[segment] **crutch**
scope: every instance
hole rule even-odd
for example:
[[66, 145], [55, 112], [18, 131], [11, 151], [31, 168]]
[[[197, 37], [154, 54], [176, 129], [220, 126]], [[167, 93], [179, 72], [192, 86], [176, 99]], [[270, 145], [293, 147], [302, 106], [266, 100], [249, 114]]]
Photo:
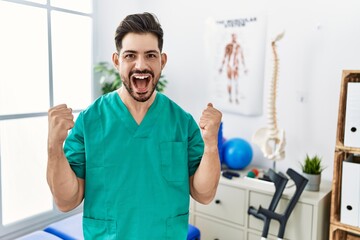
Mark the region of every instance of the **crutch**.
[[[267, 178], [272, 182], [274, 183], [275, 187], [275, 192], [271, 201], [268, 209], [273, 212], [274, 212], [281, 198], [283, 192], [288, 181], [288, 178], [282, 173], [281, 172], [277, 173], [273, 170], [269, 169], [267, 174]], [[268, 233], [271, 219], [265, 215], [261, 213], [259, 213], [257, 209], [256, 209], [252, 206], [250, 206], [248, 210], [248, 214], [250, 214], [259, 219], [264, 221], [264, 225], [262, 233], [262, 240], [267, 238]]]
[[[265, 216], [265, 219], [270, 222], [271, 218], [278, 221], [280, 225], [277, 237], [278, 237], [278, 240], [282, 240], [284, 236], [286, 225], [291, 213], [295, 207], [295, 206], [299, 199], [308, 181], [308, 179], [307, 179], [292, 169], [290, 167], [287, 171], [287, 173], [294, 182], [296, 187], [295, 193], [294, 194], [290, 200], [288, 205], [285, 210], [283, 214], [279, 214], [277, 213], [273, 210], [262, 208], [261, 205], [256, 213]], [[266, 240], [268, 232], [269, 226], [269, 222], [268, 225], [264, 224], [264, 228], [261, 240]], [[274, 195], [274, 198], [278, 197]]]

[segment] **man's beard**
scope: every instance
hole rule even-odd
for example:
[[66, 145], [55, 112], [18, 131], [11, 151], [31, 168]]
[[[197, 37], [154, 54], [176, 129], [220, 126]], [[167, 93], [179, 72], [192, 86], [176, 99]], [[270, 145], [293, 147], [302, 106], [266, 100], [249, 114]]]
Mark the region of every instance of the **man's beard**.
[[127, 80], [128, 81], [122, 81], [123, 84], [132, 98], [137, 101], [140, 102], [145, 102], [150, 99], [155, 90], [160, 78], [161, 73], [155, 82], [155, 84], [154, 81], [152, 81], [147, 84], [149, 84], [151, 88], [145, 93], [135, 93], [132, 84], [133, 84], [131, 80], [132, 75], [136, 73], [140, 74], [147, 73], [151, 75], [153, 80], [155, 79], [153, 72], [146, 70], [143, 71], [134, 71], [130, 72], [128, 77]]
[[126, 88], [130, 95], [133, 99], [139, 102], [145, 102], [150, 99], [152, 95], [156, 88], [158, 81], [157, 81], [155, 85], [152, 83], [148, 83], [152, 85], [152, 87], [149, 91], [144, 94], [138, 94], [134, 93], [134, 91], [132, 87], [128, 84], [130, 81], [129, 82], [123, 81], [123, 84], [125, 88]]

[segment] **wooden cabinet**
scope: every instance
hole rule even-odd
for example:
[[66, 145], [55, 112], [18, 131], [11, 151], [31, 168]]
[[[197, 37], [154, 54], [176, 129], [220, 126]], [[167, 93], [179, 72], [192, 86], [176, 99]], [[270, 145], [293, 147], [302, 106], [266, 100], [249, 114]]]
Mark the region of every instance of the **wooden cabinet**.
[[[269, 204], [275, 190], [273, 183], [252, 179], [242, 177], [238, 178], [228, 179], [221, 177], [217, 193], [213, 201], [208, 205], [203, 205], [192, 201], [191, 214], [191, 222], [200, 229], [202, 239], [207, 240], [260, 240], [263, 226], [263, 222], [256, 218], [247, 214], [249, 206], [253, 206], [257, 209], [260, 205], [266, 208]], [[315, 240], [328, 239], [329, 227], [331, 181], [322, 181], [319, 192], [314, 192], [304, 191], [289, 219], [285, 232], [285, 239], [294, 240]], [[281, 199], [277, 207], [276, 212], [281, 213], [284, 211], [295, 190], [295, 186], [291, 186], [290, 180], [288, 186], [284, 191]], [[271, 222], [268, 239], [275, 239], [279, 228], [278, 222], [274, 220]], [[245, 176], [247, 171], [240, 172], [241, 176]]]
[[353, 226], [341, 223], [340, 221], [341, 217], [341, 190], [342, 182], [341, 184], [342, 174], [342, 165], [343, 161], [347, 159], [351, 154], [360, 154], [360, 148], [349, 147], [344, 145], [345, 132], [345, 128], [346, 110], [348, 83], [353, 82], [360, 82], [360, 70], [344, 70], [342, 76], [340, 95], [336, 140], [335, 152], [334, 157], [334, 167], [332, 187], [331, 206], [330, 229], [330, 240], [360, 240], [360, 228]]

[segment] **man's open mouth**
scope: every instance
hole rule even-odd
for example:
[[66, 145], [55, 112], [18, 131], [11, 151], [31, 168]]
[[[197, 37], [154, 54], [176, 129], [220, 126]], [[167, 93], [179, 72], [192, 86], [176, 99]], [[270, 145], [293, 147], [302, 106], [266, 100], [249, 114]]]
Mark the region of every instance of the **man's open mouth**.
[[131, 78], [131, 79], [135, 92], [140, 93], [145, 93], [148, 91], [148, 87], [151, 79], [151, 75], [149, 74], [133, 74]]

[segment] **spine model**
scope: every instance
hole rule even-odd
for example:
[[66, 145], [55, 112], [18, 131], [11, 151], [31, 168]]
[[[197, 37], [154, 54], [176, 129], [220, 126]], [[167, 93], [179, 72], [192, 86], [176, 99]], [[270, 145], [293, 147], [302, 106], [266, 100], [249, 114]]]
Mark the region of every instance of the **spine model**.
[[270, 86], [269, 90], [269, 94], [267, 106], [267, 127], [263, 127], [256, 131], [253, 137], [253, 142], [259, 146], [265, 157], [269, 159], [274, 161], [281, 160], [285, 158], [285, 134], [284, 130], [278, 128], [277, 119], [276, 103], [278, 82], [279, 61], [277, 52], [277, 48], [276, 43], [284, 37], [284, 33], [280, 33], [275, 39], [272, 43], [272, 51], [274, 59], [274, 64], [272, 80]]

